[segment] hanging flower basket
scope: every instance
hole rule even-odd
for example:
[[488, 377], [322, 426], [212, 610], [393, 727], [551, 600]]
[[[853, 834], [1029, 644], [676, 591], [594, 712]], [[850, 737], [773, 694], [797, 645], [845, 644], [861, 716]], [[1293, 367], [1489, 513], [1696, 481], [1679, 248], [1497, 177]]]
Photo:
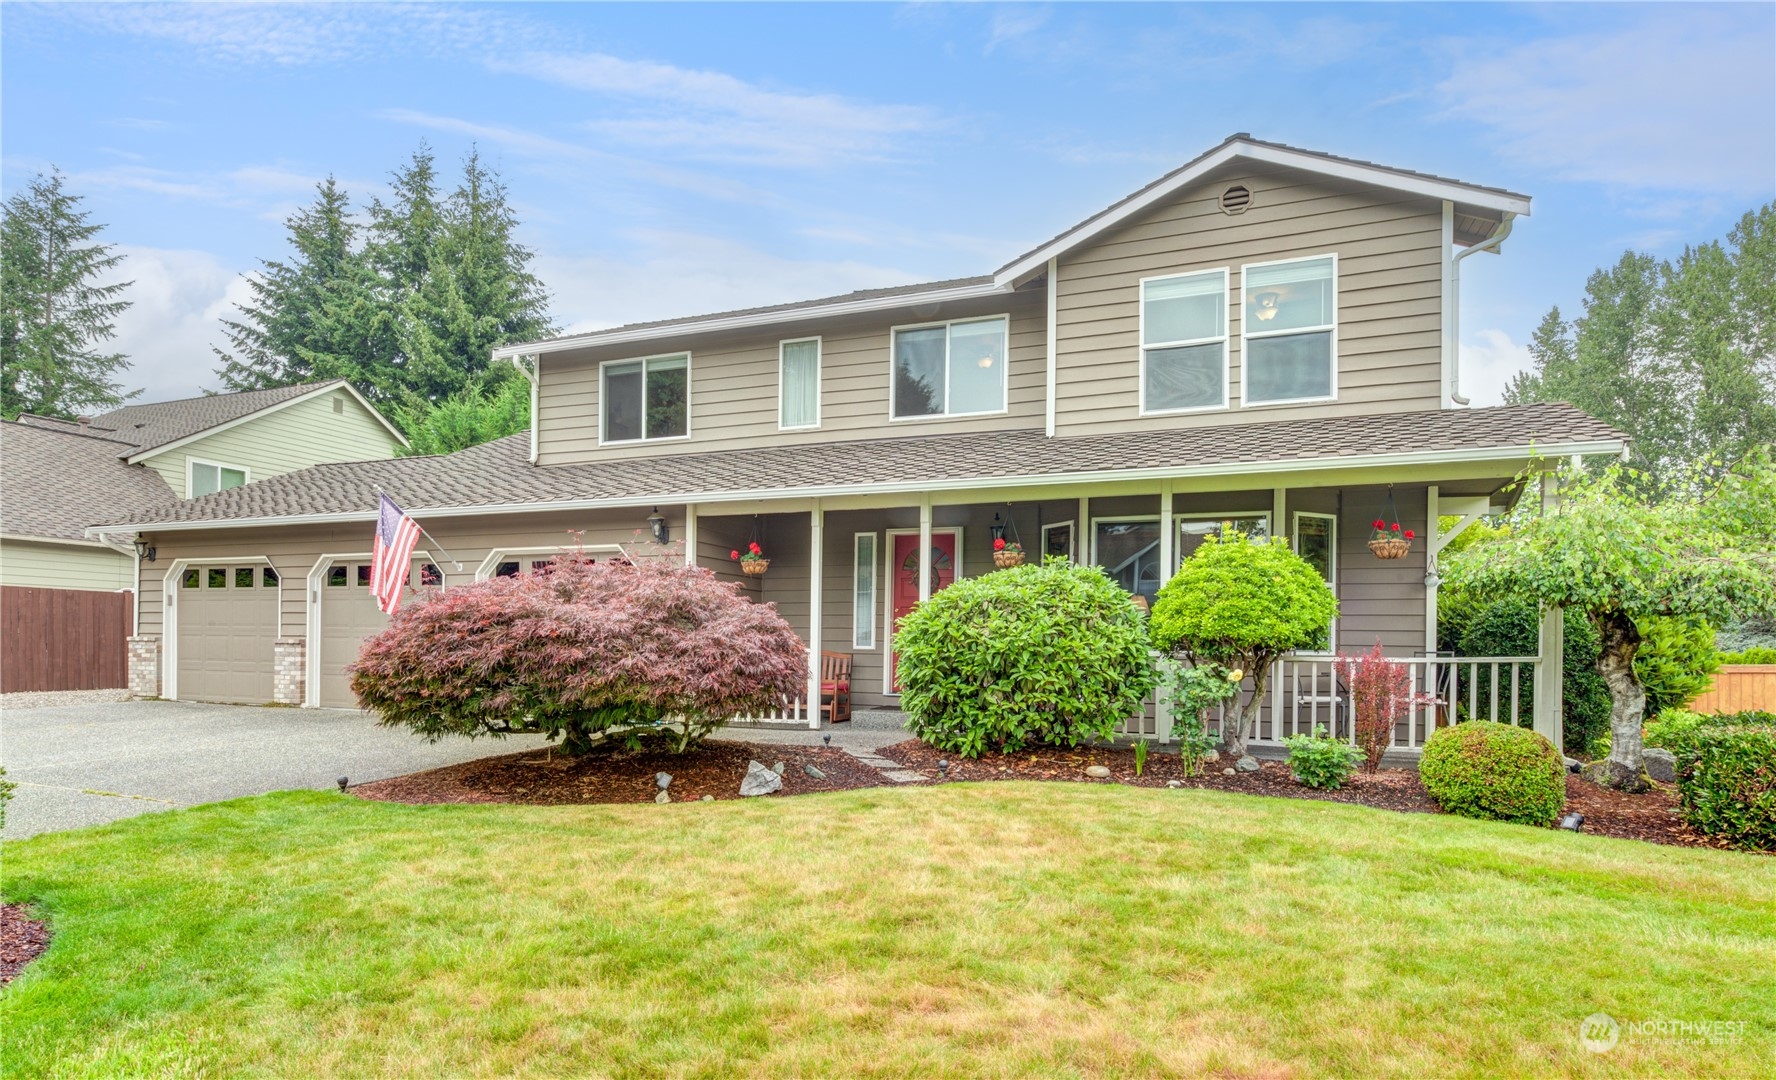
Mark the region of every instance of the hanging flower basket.
[[762, 554], [762, 549], [759, 543], [755, 541], [750, 543], [745, 551], [735, 550], [731, 551], [731, 558], [740, 562], [742, 571], [747, 577], [763, 577], [770, 566], [770, 560]]
[[1390, 525], [1378, 518], [1373, 524], [1375, 531], [1367, 545], [1376, 557], [1385, 560], [1393, 560], [1402, 558], [1410, 551], [1415, 534], [1412, 529], [1403, 530], [1397, 521]]
[[1023, 564], [1025, 560], [1025, 555], [1020, 545], [1014, 541], [1007, 541], [1002, 538], [994, 539], [994, 562], [996, 567], [1001, 569], [1017, 567]]

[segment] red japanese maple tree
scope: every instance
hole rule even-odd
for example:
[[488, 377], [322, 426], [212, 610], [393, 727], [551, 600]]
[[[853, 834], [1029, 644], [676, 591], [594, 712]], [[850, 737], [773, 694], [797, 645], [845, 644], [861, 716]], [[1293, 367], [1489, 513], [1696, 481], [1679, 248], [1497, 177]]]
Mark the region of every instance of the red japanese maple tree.
[[1340, 678], [1348, 689], [1354, 716], [1355, 740], [1365, 755], [1364, 772], [1375, 773], [1391, 739], [1392, 729], [1402, 713], [1413, 701], [1410, 691], [1411, 672], [1407, 666], [1385, 657], [1379, 639], [1370, 651], [1359, 655], [1341, 655], [1336, 661]]
[[700, 567], [593, 560], [569, 551], [530, 576], [495, 579], [429, 593], [397, 613], [386, 630], [365, 642], [351, 671], [353, 690], [363, 707], [378, 714], [384, 726], [405, 726], [428, 738], [540, 732], [577, 754], [614, 738], [631, 746], [657, 736], [682, 753], [733, 716], [773, 710], [805, 688], [807, 650], [773, 606], [752, 603], [738, 588]]

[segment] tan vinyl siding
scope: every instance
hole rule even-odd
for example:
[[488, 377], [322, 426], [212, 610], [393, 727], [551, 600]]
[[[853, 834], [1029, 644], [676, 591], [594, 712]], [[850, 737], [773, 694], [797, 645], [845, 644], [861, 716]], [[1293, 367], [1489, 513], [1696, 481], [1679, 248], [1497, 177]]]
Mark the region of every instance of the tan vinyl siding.
[[[539, 463], [546, 465], [614, 458], [725, 450], [757, 446], [762, 440], [781, 445], [968, 431], [1026, 429], [1044, 424], [1046, 327], [1041, 290], [1029, 290], [979, 301], [943, 305], [934, 315], [922, 316], [907, 311], [814, 324], [799, 324], [689, 340], [662, 342], [646, 348], [630, 345], [543, 356], [539, 392]], [[889, 421], [891, 327], [1009, 314], [1007, 410], [1004, 414], [911, 421]], [[691, 353], [690, 439], [599, 446], [599, 364], [608, 360]], [[821, 336], [819, 427], [785, 432], [779, 430], [779, 341]]]
[[[1061, 261], [1058, 276], [1057, 435], [1071, 436], [1147, 427], [1240, 423], [1277, 416], [1342, 415], [1439, 407], [1441, 371], [1441, 206], [1434, 202], [1277, 171], [1230, 176], [1194, 188], [1101, 241]], [[1336, 253], [1338, 260], [1337, 401], [1312, 404], [1240, 407], [1241, 265]], [[1168, 416], [1139, 416], [1139, 279], [1222, 267], [1228, 268], [1229, 409]], [[1223, 215], [1215, 204], [1220, 190], [1237, 180], [1253, 190], [1252, 208], [1240, 216]]]
[[111, 591], [134, 588], [133, 558], [107, 548], [8, 539], [0, 542], [0, 585], [28, 587]]
[[[145, 460], [144, 464], [160, 473], [180, 498], [187, 497], [187, 459], [194, 459], [247, 469], [250, 482], [318, 464], [389, 458], [400, 452], [400, 442], [346, 390], [340, 389], [252, 419]], [[333, 401], [343, 400], [343, 412], [335, 414]]]

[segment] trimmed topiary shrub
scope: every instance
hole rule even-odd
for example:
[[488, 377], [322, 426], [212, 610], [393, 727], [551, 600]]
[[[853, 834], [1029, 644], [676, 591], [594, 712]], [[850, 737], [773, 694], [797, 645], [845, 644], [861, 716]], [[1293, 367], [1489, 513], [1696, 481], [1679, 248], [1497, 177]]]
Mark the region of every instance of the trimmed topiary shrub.
[[1678, 770], [1680, 809], [1689, 824], [1700, 831], [1725, 839], [1737, 847], [1776, 851], [1776, 726], [1702, 726], [1690, 730], [1674, 747]]
[[1565, 768], [1560, 754], [1547, 739], [1532, 730], [1484, 721], [1469, 721], [1436, 731], [1425, 744], [1418, 770], [1427, 792], [1445, 812], [1469, 817], [1541, 826], [1554, 822], [1565, 802]]
[[970, 758], [987, 750], [1016, 751], [1032, 745], [1075, 746], [1090, 738], [1110, 738], [1117, 726], [1141, 710], [1157, 679], [1143, 617], [1128, 594], [1097, 568], [1075, 566], [1055, 557], [1040, 565], [1030, 564], [956, 582], [930, 597], [900, 621], [895, 638], [901, 699], [913, 734], [936, 748]]

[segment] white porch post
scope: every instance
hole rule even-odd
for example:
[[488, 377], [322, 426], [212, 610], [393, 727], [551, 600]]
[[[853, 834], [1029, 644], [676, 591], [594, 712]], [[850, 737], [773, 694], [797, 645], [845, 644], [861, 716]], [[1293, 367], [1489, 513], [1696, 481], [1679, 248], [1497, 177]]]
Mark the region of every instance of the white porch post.
[[685, 563], [688, 567], [697, 565], [698, 524], [697, 509], [696, 504], [686, 503], [685, 510], [684, 541], [685, 545]]
[[1431, 484], [1427, 490], [1427, 519], [1425, 529], [1426, 568], [1424, 581], [1425, 587], [1425, 650], [1428, 655], [1434, 655], [1437, 649], [1437, 631], [1440, 576], [1438, 557], [1440, 549], [1440, 506], [1439, 485]]
[[[1563, 751], [1563, 703], [1564, 627], [1563, 610], [1559, 607], [1549, 607], [1542, 612], [1538, 637], [1538, 663], [1535, 680], [1536, 692], [1533, 720], [1534, 729]], [[1541, 474], [1543, 514], [1552, 512], [1559, 502], [1558, 481], [1555, 472], [1549, 471]]]
[[808, 720], [810, 728], [818, 730], [821, 725], [821, 686], [823, 557], [824, 511], [820, 500], [816, 497], [810, 511], [811, 526], [809, 626], [808, 638], [809, 658], [808, 691]]
[[931, 570], [932, 508], [930, 496], [928, 492], [921, 496], [919, 527], [919, 601], [922, 603], [930, 598]]
[[1159, 583], [1163, 588], [1177, 568], [1176, 557], [1176, 529], [1174, 517], [1174, 499], [1173, 482], [1169, 479], [1162, 482], [1160, 493]]
[[1094, 563], [1092, 546], [1094, 534], [1089, 517], [1089, 496], [1082, 496], [1078, 499], [1078, 511], [1075, 528], [1073, 561], [1078, 565], [1090, 565]]

